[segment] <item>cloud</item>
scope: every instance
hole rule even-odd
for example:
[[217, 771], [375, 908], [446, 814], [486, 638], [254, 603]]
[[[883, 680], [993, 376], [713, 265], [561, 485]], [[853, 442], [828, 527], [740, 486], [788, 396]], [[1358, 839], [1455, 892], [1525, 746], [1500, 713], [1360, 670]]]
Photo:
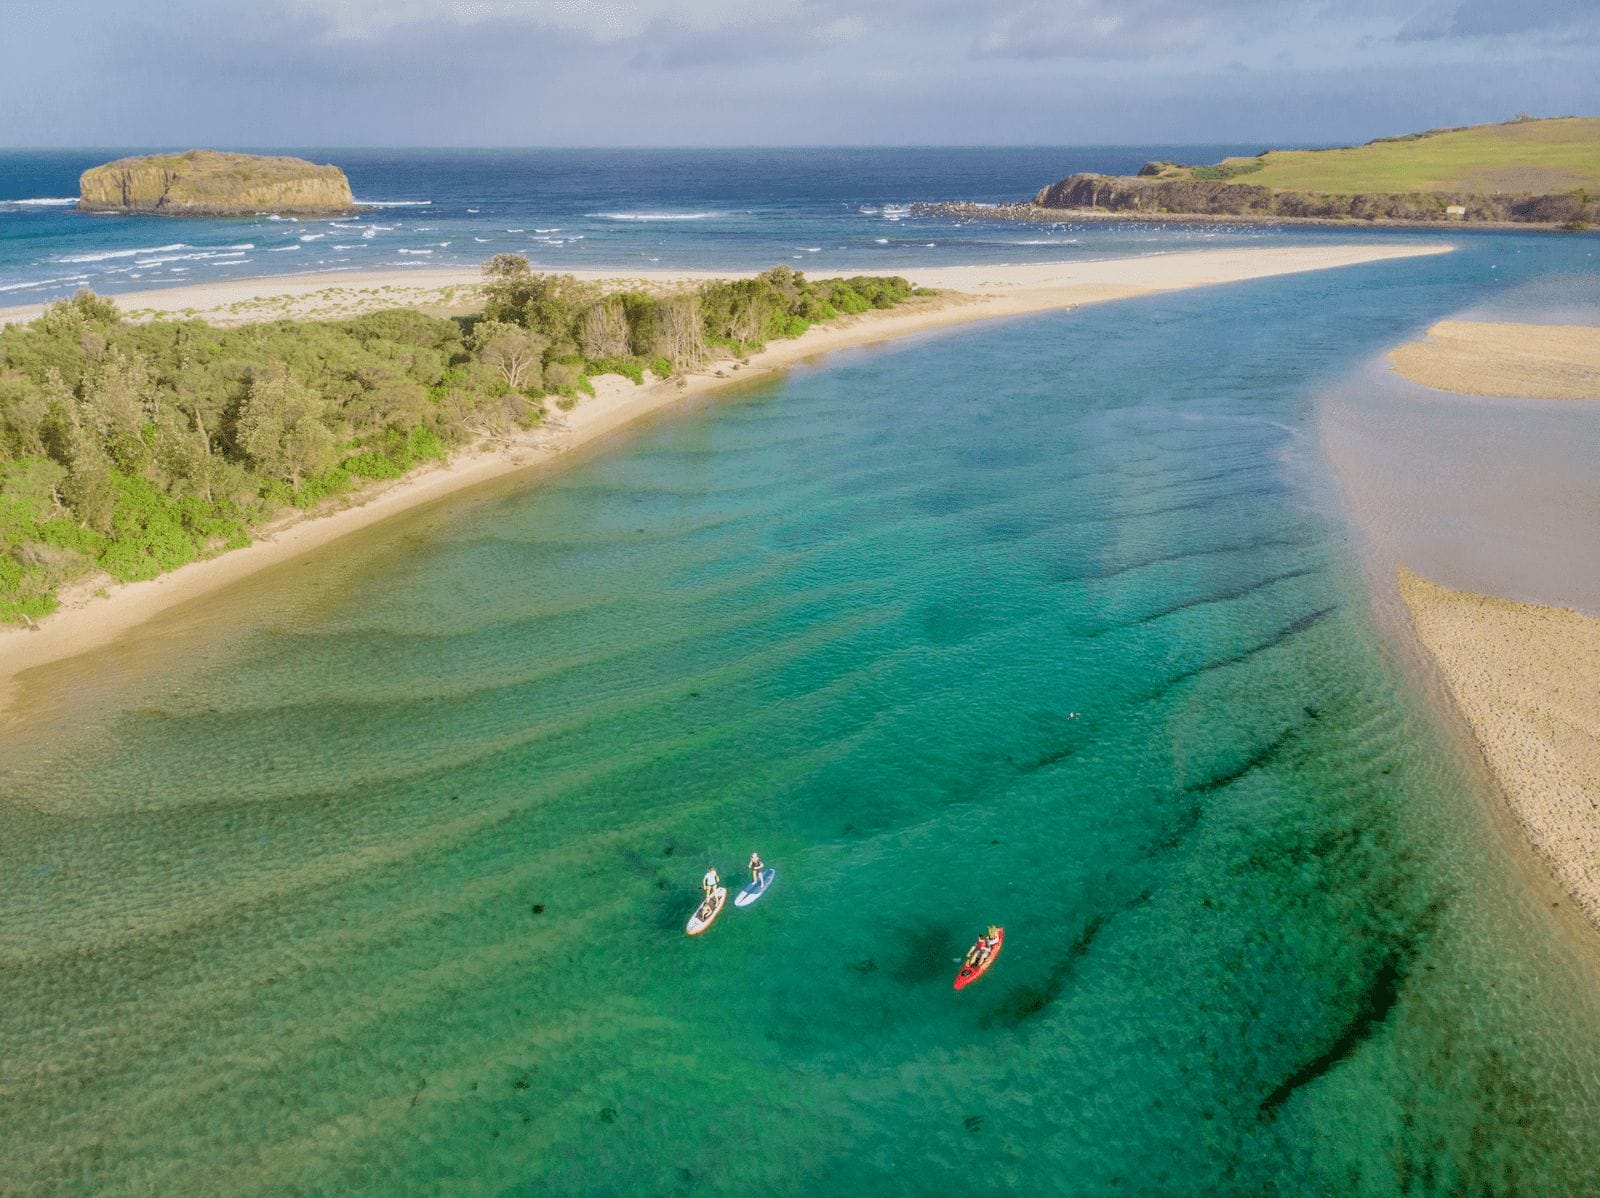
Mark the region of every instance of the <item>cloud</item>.
[[213, 144], [226, 146], [692, 144], [1190, 141], [1332, 141], [1506, 116], [1517, 110], [1568, 112], [1600, 109], [1600, 80], [1592, 66], [1597, 0], [982, 0], [405, 0], [286, 0], [268, 21], [248, 0], [169, 0], [136, 6], [121, 0], [2, 0], [15, 34], [10, 70], [0, 73], [0, 144]]
[[466, 27], [524, 25], [568, 31], [603, 44], [632, 40], [665, 23], [697, 32], [715, 32], [738, 26], [757, 25], [795, 13], [804, 7], [803, 0], [773, 0], [758, 6], [743, 0], [538, 0], [537, 4], [523, 0], [292, 0], [295, 10], [322, 19], [333, 36], [350, 40], [371, 40], [399, 27], [421, 25]]
[[1592, 33], [1600, 33], [1600, 7], [1590, 0], [1464, 0], [1457, 4], [1425, 11], [1407, 22], [1397, 36], [1398, 41], [1438, 41], [1454, 39], [1493, 38], [1542, 33], [1570, 34], [1586, 30]]
[[865, 22], [858, 16], [842, 16], [819, 23], [810, 19], [769, 20], [754, 24], [704, 33], [671, 21], [663, 21], [647, 30], [629, 63], [633, 67], [664, 70], [692, 69], [716, 65], [739, 66], [767, 61], [788, 61], [816, 54], [860, 40], [866, 32]]

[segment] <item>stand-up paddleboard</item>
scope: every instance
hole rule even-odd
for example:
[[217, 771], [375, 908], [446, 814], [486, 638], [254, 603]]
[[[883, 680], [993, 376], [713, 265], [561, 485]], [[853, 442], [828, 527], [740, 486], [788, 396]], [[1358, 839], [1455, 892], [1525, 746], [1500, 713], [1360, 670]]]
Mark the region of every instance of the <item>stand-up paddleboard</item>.
[[727, 894], [726, 887], [719, 886], [702, 903], [688, 921], [685, 929], [689, 935], [698, 935], [705, 931], [715, 920], [725, 905]]
[[963, 965], [954, 980], [954, 989], [958, 991], [973, 983], [990, 969], [998, 958], [1004, 943], [1004, 928], [995, 928], [996, 942], [993, 950], [981, 965], [975, 967]]
[[763, 870], [759, 883], [753, 881], [745, 885], [735, 898], [735, 906], [743, 908], [754, 904], [771, 887], [777, 871], [772, 867], [768, 867]]

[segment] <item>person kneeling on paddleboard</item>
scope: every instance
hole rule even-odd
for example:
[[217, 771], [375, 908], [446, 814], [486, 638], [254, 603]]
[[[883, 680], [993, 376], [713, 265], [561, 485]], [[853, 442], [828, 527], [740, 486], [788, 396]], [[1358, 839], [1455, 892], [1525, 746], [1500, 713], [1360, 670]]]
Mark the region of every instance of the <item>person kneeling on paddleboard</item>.
[[750, 871], [752, 884], [759, 886], [761, 883], [764, 864], [758, 853], [752, 851], [748, 867]]
[[705, 896], [709, 899], [722, 882], [715, 867], [710, 867], [702, 880], [702, 885]]
[[997, 928], [990, 926], [986, 932], [979, 937], [966, 956], [965, 965], [971, 968], [979, 968], [989, 958], [998, 942]]

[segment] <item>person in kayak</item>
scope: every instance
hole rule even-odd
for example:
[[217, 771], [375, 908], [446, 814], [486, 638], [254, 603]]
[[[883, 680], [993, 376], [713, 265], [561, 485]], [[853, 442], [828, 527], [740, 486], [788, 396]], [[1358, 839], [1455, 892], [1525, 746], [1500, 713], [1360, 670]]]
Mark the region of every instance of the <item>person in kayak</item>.
[[710, 867], [702, 880], [703, 892], [708, 900], [714, 892], [721, 884], [721, 879], [715, 867]]
[[752, 884], [760, 886], [764, 869], [764, 863], [757, 852], [752, 852], [748, 865], [751, 875]]
[[966, 956], [965, 965], [970, 968], [980, 968], [989, 959], [998, 943], [998, 936], [997, 929], [991, 925], [977, 940]]

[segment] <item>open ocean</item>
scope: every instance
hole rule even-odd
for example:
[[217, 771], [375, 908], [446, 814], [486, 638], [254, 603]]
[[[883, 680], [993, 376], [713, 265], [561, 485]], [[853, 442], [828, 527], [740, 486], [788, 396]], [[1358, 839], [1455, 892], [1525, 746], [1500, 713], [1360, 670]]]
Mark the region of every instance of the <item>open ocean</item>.
[[[671, 411], [530, 485], [512, 479], [405, 516], [168, 613], [110, 647], [30, 674], [0, 744], [0, 1191], [9, 1194], [563, 1194], [1580, 1195], [1600, 1193], [1600, 1004], [1594, 941], [1521, 843], [1456, 727], [1372, 600], [1364, 557], [1320, 445], [1319, 405], [1366, 379], [1374, 356], [1458, 310], [1528, 315], [1560, 302], [1596, 312], [1593, 238], [1451, 232], [1459, 252], [1100, 305], [845, 352], [774, 381]], [[1046, 229], [890, 220], [882, 207], [921, 198], [1023, 195], [1076, 165], [1125, 170], [1156, 150], [720, 153], [340, 154], [363, 197], [432, 201], [363, 218], [352, 268], [433, 244], [435, 262], [518, 248], [549, 264], [760, 265], [809, 244], [808, 268], [1161, 251], [1231, 240], [1294, 242], [1349, 233], [1113, 226], [1064, 231], [1054, 249], [1018, 245]], [[251, 243], [250, 274], [279, 257], [327, 267], [322, 225], [98, 219], [10, 211], [0, 216], [0, 271], [11, 285], [60, 259], [139, 245]], [[752, 848], [780, 871], [771, 893], [692, 940], [682, 932], [709, 863], [734, 880]], [[1006, 926], [1005, 951], [988, 977], [955, 994], [956, 958], [987, 923]], [[63, 195], [84, 158], [30, 155], [25, 199]]]
[[213, 279], [296, 273], [477, 265], [497, 252], [523, 252], [541, 269], [797, 268], [824, 274], [841, 270], [889, 273], [909, 265], [1044, 261], [1161, 252], [1175, 247], [1278, 243], [1283, 234], [1258, 227], [1102, 224], [1037, 225], [911, 217], [906, 208], [918, 200], [1017, 201], [1074, 170], [1130, 173], [1152, 157], [1205, 161], [1256, 148], [1222, 145], [1007, 149], [492, 150], [278, 150], [344, 167], [357, 199], [382, 205], [348, 220], [294, 220], [266, 217], [205, 220], [78, 214], [73, 207], [81, 171], [130, 151], [0, 152], [0, 307], [61, 297], [83, 286], [107, 294]]

